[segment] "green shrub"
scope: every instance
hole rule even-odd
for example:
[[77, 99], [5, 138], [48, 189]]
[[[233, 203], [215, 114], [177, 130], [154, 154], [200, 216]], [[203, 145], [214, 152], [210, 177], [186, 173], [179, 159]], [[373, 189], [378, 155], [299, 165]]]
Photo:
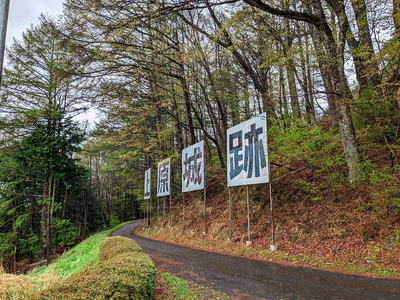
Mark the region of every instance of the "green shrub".
[[13, 249], [11, 241], [12, 241], [12, 234], [10, 233], [0, 233], [0, 262], [7, 259], [9, 257], [13, 255]]
[[128, 253], [119, 255], [113, 258], [88, 267], [81, 272], [71, 277], [63, 282], [39, 294], [36, 299], [118, 299], [151, 299], [155, 284], [156, 270], [152, 261], [146, 254], [136, 252], [134, 253]]
[[119, 217], [116, 213], [113, 213], [110, 217], [110, 227], [112, 228], [120, 224], [121, 223]]
[[99, 262], [86, 268], [81, 272], [70, 277], [58, 284], [42, 292], [35, 295], [32, 299], [98, 299], [152, 299], [155, 282], [156, 270], [153, 262], [132, 239], [120, 237], [112, 237], [104, 240], [100, 245], [99, 258]]
[[53, 218], [52, 221], [52, 228], [54, 233], [53, 235], [53, 239], [56, 244], [62, 247], [67, 246], [73, 245], [75, 243], [75, 239], [77, 235], [76, 229], [75, 229], [70, 220], [66, 219]]
[[142, 252], [141, 247], [133, 240], [129, 238], [121, 237], [112, 237], [106, 239], [101, 243], [99, 251], [99, 261], [105, 261], [112, 258], [116, 257], [118, 255], [125, 253], [138, 252]]

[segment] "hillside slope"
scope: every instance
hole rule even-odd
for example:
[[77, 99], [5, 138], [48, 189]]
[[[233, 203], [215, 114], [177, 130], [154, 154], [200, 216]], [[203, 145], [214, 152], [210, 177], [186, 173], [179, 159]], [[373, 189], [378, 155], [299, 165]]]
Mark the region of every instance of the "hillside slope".
[[183, 195], [176, 192], [173, 198], [171, 228], [168, 215], [162, 216], [162, 202], [157, 223], [157, 207], [153, 207], [153, 217], [151, 230], [139, 231], [141, 235], [225, 253], [284, 263], [377, 277], [400, 278], [400, 188], [398, 174], [399, 166], [390, 154], [387, 145], [378, 139], [373, 143], [370, 136], [360, 137], [362, 148], [364, 177], [356, 183], [348, 183], [346, 175], [346, 168], [340, 147], [340, 138], [337, 132], [327, 124], [321, 123], [319, 127], [309, 129], [299, 128], [271, 142], [271, 148], [272, 190], [275, 243], [280, 249], [276, 252], [270, 252], [272, 222], [268, 184], [249, 186], [251, 223], [250, 221], [252, 247], [246, 247], [245, 242], [248, 238], [247, 227], [247, 192], [245, 186], [231, 188], [232, 210], [232, 238], [229, 240], [229, 191], [226, 185], [226, 176], [218, 170], [207, 169], [206, 173], [212, 175], [207, 179], [206, 232], [204, 236], [204, 204], [202, 191], [185, 193], [185, 227], [183, 223]]

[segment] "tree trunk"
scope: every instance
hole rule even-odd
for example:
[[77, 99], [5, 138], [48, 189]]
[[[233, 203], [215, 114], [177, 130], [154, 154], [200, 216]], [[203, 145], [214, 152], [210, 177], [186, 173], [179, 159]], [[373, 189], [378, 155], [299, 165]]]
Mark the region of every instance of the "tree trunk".
[[53, 182], [53, 178], [52, 173], [49, 180], [49, 192], [47, 200], [49, 202], [47, 205], [47, 211], [46, 232], [46, 265], [49, 265], [51, 261], [51, 227], [52, 211], [54, 203], [55, 191], [56, 184], [55, 182], [55, 178]]
[[342, 142], [344, 150], [344, 154], [346, 161], [349, 173], [349, 178], [350, 182], [354, 182], [359, 179], [362, 173], [360, 162], [361, 162], [357, 143], [352, 121], [350, 109], [350, 105], [343, 103], [343, 99], [340, 99], [336, 105], [338, 117], [338, 122], [342, 138]]
[[292, 59], [288, 58], [288, 60], [286, 64], [286, 69], [289, 88], [289, 91], [291, 103], [292, 113], [295, 118], [301, 118], [301, 114], [299, 102], [298, 97], [294, 72], [294, 64]]
[[300, 40], [299, 47], [300, 60], [302, 75], [302, 83], [301, 85], [303, 89], [304, 95], [305, 108], [306, 110], [305, 118], [308, 124], [310, 125], [315, 118], [312, 102], [311, 98], [312, 94], [310, 90], [309, 89], [310, 85], [308, 81], [309, 81], [310, 76], [308, 76], [309, 74], [309, 65], [307, 41], [307, 38], [305, 38], [306, 49], [307, 49], [305, 52], [307, 56], [306, 58], [304, 54], [303, 41], [304, 40]]
[[175, 136], [177, 144], [178, 149], [178, 153], [180, 153], [181, 154], [184, 147], [183, 148], [182, 131], [179, 116], [177, 104], [175, 95], [174, 86], [173, 84], [172, 86], [172, 113], [174, 114], [175, 122]]
[[[398, 114], [400, 107], [400, 97], [397, 91], [400, 78], [400, 62], [398, 52], [390, 55], [396, 57], [397, 55], [397, 66], [395, 66], [393, 72], [388, 80], [385, 92], [391, 99], [391, 105], [394, 117]], [[400, 44], [400, 0], [393, 0], [393, 10], [392, 15], [395, 29], [393, 39], [396, 44]], [[400, 121], [396, 121], [397, 125]]]
[[183, 64], [180, 64], [181, 72], [182, 76], [180, 80], [181, 85], [183, 94], [184, 105], [185, 111], [186, 122], [188, 126], [189, 137], [189, 141], [190, 145], [192, 145], [196, 143], [196, 139], [194, 129], [192, 116], [190, 103], [189, 92], [185, 75], [185, 72]]
[[44, 260], [47, 256], [46, 249], [44, 245], [45, 245], [45, 237], [47, 225], [48, 215], [48, 204], [47, 204], [49, 192], [50, 192], [49, 180], [50, 179], [46, 178], [43, 185], [43, 192], [42, 197], [43, 203], [42, 207], [41, 224], [40, 228], [39, 247], [39, 259]]
[[[329, 103], [329, 105], [334, 104], [335, 108], [335, 118], [337, 119], [341, 134], [344, 153], [349, 173], [349, 180], [352, 182], [356, 181], [362, 173], [360, 162], [361, 162], [350, 109], [350, 102], [352, 101], [352, 97], [344, 71], [344, 64], [343, 57], [344, 43], [340, 45], [337, 44], [328, 25], [322, 26], [318, 29], [325, 52], [329, 63], [327, 64], [326, 73], [330, 83], [335, 83], [327, 93], [333, 95], [333, 103]], [[345, 38], [342, 35], [342, 39], [338, 38], [338, 43]]]
[[283, 66], [279, 66], [279, 102], [281, 119], [283, 123], [283, 127], [286, 128], [287, 126], [288, 109], [286, 93], [286, 89], [284, 77]]
[[326, 98], [329, 105], [328, 110], [328, 114], [332, 119], [334, 127], [337, 124], [336, 111], [336, 106], [334, 98], [334, 93], [330, 92], [334, 89], [331, 79], [328, 75], [329, 68], [327, 55], [324, 51], [320, 36], [319, 36], [316, 28], [310, 25], [311, 34], [314, 46], [316, 53], [318, 65], [320, 70], [320, 74], [322, 79], [326, 94]]
[[[341, 29], [336, 40], [325, 18], [324, 10], [320, 0], [315, 0], [313, 5], [316, 12], [316, 16], [320, 21], [314, 25], [318, 33], [319, 39], [313, 39], [317, 46], [318, 60], [322, 67], [321, 69], [327, 94], [328, 102], [334, 118], [337, 122], [341, 133], [343, 149], [349, 174], [349, 181], [354, 182], [360, 178], [362, 171], [360, 164], [361, 160], [359, 152], [350, 109], [350, 104], [353, 99], [344, 71], [344, 50], [346, 37], [345, 32]], [[323, 49], [319, 46], [322, 45]]]
[[298, 96], [296, 85], [295, 74], [295, 67], [292, 56], [290, 52], [292, 47], [293, 39], [292, 28], [290, 28], [289, 20], [284, 18], [284, 25], [286, 33], [285, 38], [282, 43], [283, 45], [283, 51], [286, 57], [286, 65], [285, 63], [289, 89], [289, 93], [291, 102], [292, 113], [294, 118], [301, 118], [301, 114]]
[[358, 41], [355, 37], [352, 31], [348, 20], [343, 1], [333, 0], [331, 2], [333, 10], [339, 21], [339, 26], [350, 48], [355, 67], [357, 80], [359, 84], [359, 94], [363, 95], [364, 91], [370, 87], [376, 87], [381, 83], [378, 74], [378, 66], [373, 47], [373, 43], [369, 29], [367, 15], [366, 5], [364, 0], [351, 0], [351, 2], [354, 13], [357, 26]]
[[[208, 96], [208, 92], [204, 86], [202, 86], [204, 98], [208, 113], [211, 119], [215, 125], [215, 131], [219, 141], [221, 145], [226, 145], [226, 131], [228, 128], [226, 113], [226, 106], [224, 106], [218, 95], [213, 76], [210, 69], [209, 63], [205, 55], [202, 50], [202, 57], [204, 61], [204, 67], [206, 71], [210, 83], [211, 89], [211, 93], [214, 97], [214, 101], [216, 102], [219, 116], [219, 121], [212, 107]], [[225, 155], [225, 146], [223, 152]], [[198, 47], [201, 48], [201, 46]]]

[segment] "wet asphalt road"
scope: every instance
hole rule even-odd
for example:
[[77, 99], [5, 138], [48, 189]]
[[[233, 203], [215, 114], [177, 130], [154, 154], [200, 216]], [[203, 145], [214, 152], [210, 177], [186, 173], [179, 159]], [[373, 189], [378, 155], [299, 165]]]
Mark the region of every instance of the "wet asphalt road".
[[157, 267], [169, 272], [179, 277], [223, 292], [231, 296], [235, 296], [241, 299], [348, 299], [393, 299], [400, 300], [400, 280], [375, 279], [364, 277], [341, 274], [298, 267], [288, 266], [203, 251], [161, 242], [147, 239], [133, 234], [134, 229], [142, 222], [138, 221], [127, 225], [114, 232], [112, 236], [124, 236], [134, 239], [154, 261]]

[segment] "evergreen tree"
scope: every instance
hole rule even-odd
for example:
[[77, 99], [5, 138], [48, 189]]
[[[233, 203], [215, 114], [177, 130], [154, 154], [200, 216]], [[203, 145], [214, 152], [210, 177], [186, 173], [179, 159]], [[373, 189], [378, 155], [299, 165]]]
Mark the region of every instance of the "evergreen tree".
[[[26, 182], [34, 184], [32, 195], [36, 197], [30, 197], [31, 207], [37, 204], [41, 209], [39, 240], [39, 258], [46, 258], [50, 263], [51, 245], [51, 223], [62, 191], [67, 190], [72, 179], [67, 177], [66, 170], [74, 165], [73, 154], [79, 150], [79, 145], [83, 139], [83, 131], [72, 119], [87, 108], [85, 96], [88, 96], [87, 82], [80, 74], [84, 67], [84, 58], [71, 43], [60, 34], [61, 28], [56, 28], [53, 23], [42, 18], [39, 26], [29, 28], [23, 35], [22, 41], [15, 40], [8, 52], [9, 65], [5, 71], [1, 108], [9, 113], [3, 130], [8, 133], [2, 143], [19, 143], [19, 149], [13, 157], [22, 167], [27, 176], [22, 176], [23, 183], [21, 188], [14, 186], [13, 191], [17, 196], [13, 198], [15, 210], [18, 206], [18, 200], [26, 201], [24, 194]], [[13, 220], [14, 225], [18, 218], [18, 213]], [[40, 191], [36, 186], [41, 186]]]

